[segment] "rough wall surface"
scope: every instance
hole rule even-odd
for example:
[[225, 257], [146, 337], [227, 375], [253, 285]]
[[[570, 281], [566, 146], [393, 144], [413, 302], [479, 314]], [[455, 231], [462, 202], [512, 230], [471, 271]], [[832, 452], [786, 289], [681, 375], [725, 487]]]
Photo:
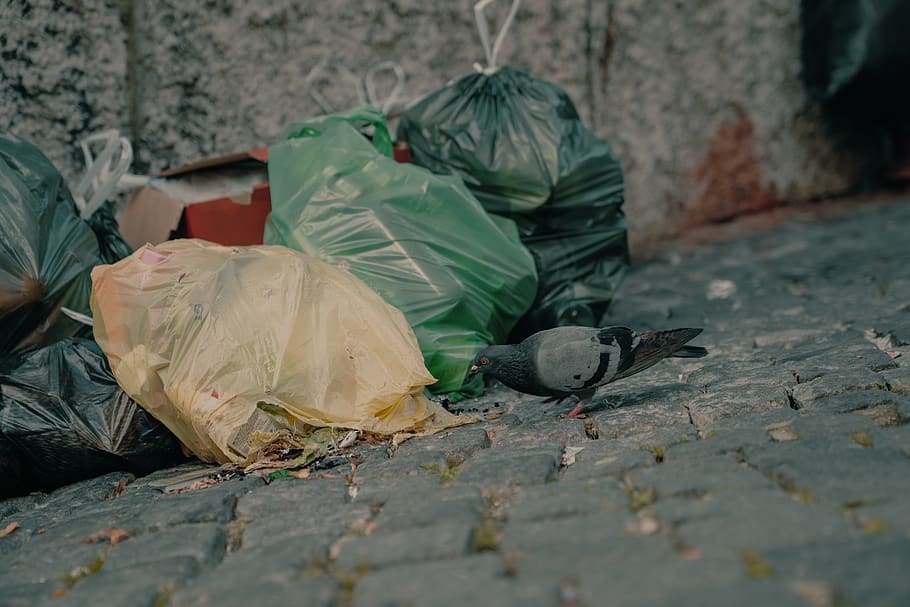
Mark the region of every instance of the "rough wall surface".
[[[238, 151], [275, 141], [289, 121], [322, 111], [308, 93], [307, 76], [320, 61], [332, 57], [360, 76], [381, 60], [397, 60], [409, 75], [405, 95], [416, 97], [470, 70], [482, 57], [469, 0], [364, 0], [244, 2], [240, 0], [193, 2], [137, 0], [80, 2], [22, 0], [3, 3], [0, 36], [0, 127], [11, 128], [40, 145], [70, 178], [79, 173], [78, 138], [112, 125], [132, 136], [140, 170], [154, 170], [211, 155]], [[800, 84], [798, 3], [791, 0], [612, 0], [525, 0], [499, 59], [561, 84], [573, 98], [585, 120], [614, 146], [624, 165], [627, 182], [627, 209], [633, 245], [666, 236], [689, 225], [724, 218], [787, 200], [815, 198], [846, 191], [860, 179], [872, 141], [831, 130]], [[328, 67], [313, 85], [339, 109], [357, 101], [355, 89], [336, 68]], [[488, 10], [495, 25], [506, 12], [508, 2], [499, 2]]]
[[77, 142], [88, 134], [107, 128], [129, 129], [129, 122], [126, 50], [127, 30], [121, 18], [120, 2], [116, 0], [93, 0], [89, 2], [62, 2], [18, 0], [0, 0], [0, 129], [8, 129], [38, 145], [66, 176], [73, 177], [82, 166], [82, 156]]

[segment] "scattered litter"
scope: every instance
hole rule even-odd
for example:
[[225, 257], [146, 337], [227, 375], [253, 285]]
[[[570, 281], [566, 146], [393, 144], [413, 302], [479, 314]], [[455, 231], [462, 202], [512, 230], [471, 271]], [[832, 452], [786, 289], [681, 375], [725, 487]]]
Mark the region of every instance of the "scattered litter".
[[733, 281], [727, 280], [713, 280], [709, 282], [706, 297], [708, 300], [723, 299], [727, 299], [733, 296], [737, 291], [737, 286]]
[[4, 537], [9, 535], [16, 531], [19, 527], [19, 524], [16, 522], [11, 522], [4, 528], [0, 532], [0, 537]]
[[121, 478], [118, 482], [115, 488], [112, 492], [109, 499], [112, 499], [120, 496], [124, 490], [127, 484], [126, 478]]
[[561, 466], [566, 467], [573, 465], [575, 462], [575, 456], [579, 453], [584, 450], [584, 447], [576, 447], [566, 446], [561, 457]]
[[660, 525], [659, 521], [655, 518], [651, 516], [644, 516], [639, 519], [639, 532], [643, 535], [651, 535], [659, 531]]
[[87, 544], [92, 544], [106, 541], [110, 543], [111, 546], [114, 546], [130, 537], [130, 533], [124, 529], [114, 528], [106, 528], [88, 537], [82, 539], [80, 543]]
[[207, 488], [242, 476], [238, 471], [222, 468], [211, 472], [202, 478], [197, 478], [194, 480], [186, 480], [182, 482], [169, 485], [164, 488], [164, 493], [169, 494], [190, 492]]
[[588, 438], [594, 440], [598, 440], [600, 437], [598, 428], [595, 421], [593, 417], [588, 417], [583, 420], [585, 433]]

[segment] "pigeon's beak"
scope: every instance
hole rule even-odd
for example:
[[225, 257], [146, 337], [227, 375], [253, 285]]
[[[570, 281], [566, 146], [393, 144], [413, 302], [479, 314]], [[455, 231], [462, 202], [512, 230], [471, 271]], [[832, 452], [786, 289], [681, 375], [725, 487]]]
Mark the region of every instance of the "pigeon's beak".
[[468, 375], [469, 378], [474, 376], [475, 375], [476, 375], [480, 368], [476, 365], [472, 365]]

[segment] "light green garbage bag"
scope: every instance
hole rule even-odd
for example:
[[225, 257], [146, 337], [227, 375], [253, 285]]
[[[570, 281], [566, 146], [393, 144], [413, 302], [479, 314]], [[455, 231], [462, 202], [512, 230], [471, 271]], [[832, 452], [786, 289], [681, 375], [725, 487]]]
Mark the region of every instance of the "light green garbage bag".
[[[294, 124], [287, 130], [291, 138], [270, 148], [268, 165], [272, 210], [266, 225], [263, 243], [285, 245], [328, 262], [344, 266], [404, 313], [419, 341], [428, 369], [439, 381], [430, 388], [437, 393], [454, 393], [452, 397], [480, 395], [483, 383], [476, 377], [465, 383], [473, 356], [482, 346], [503, 341], [534, 300], [538, 288], [533, 257], [521, 243], [511, 221], [491, 218], [458, 178], [434, 175], [423, 168], [395, 162], [391, 157], [390, 137], [381, 113], [368, 107], [343, 114]], [[373, 139], [373, 145], [357, 127], [366, 126]]]

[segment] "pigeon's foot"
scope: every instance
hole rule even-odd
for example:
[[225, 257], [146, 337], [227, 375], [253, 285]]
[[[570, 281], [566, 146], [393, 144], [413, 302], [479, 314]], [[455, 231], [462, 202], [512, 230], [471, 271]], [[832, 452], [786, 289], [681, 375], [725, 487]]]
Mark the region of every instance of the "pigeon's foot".
[[588, 416], [585, 414], [580, 412], [584, 405], [577, 405], [573, 410], [568, 413], [564, 413], [559, 415], [559, 419], [584, 419]]

